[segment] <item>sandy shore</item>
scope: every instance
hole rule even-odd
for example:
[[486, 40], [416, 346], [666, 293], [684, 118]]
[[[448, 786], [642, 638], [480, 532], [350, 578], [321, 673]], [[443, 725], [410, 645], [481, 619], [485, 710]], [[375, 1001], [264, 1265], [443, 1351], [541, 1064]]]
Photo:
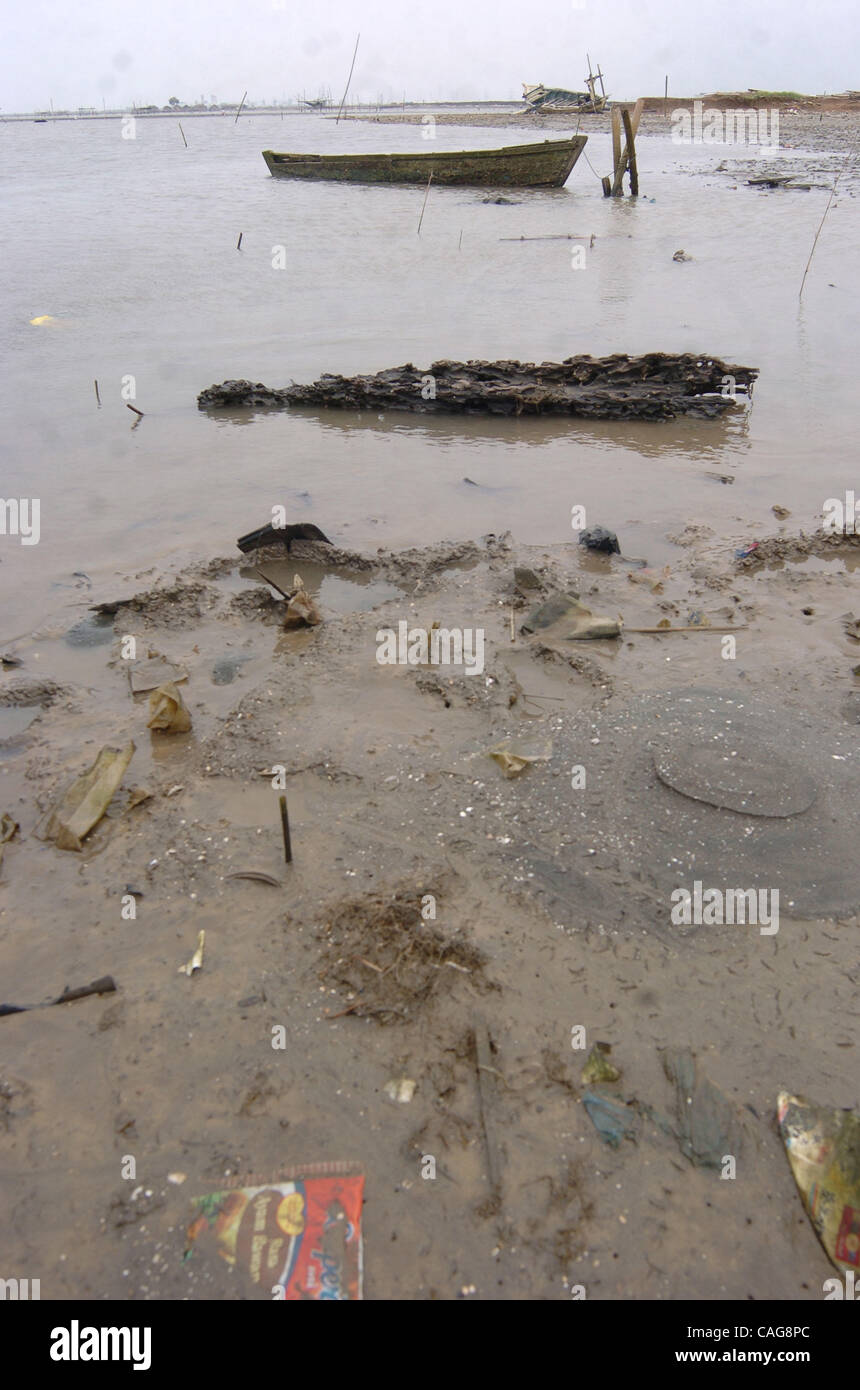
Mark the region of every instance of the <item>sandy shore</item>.
[[[857, 733], [857, 647], [842, 622], [856, 583], [858, 537], [804, 539], [786, 518], [772, 530], [720, 538], [701, 525], [679, 536], [679, 563], [661, 570], [570, 546], [525, 549], [509, 536], [364, 557], [299, 542], [288, 562], [271, 557], [267, 572], [287, 583], [297, 570], [323, 607], [323, 626], [284, 634], [282, 600], [232, 558], [202, 563], [178, 575], [130, 576], [119, 591], [91, 596], [114, 607], [83, 654], [79, 682], [61, 680], [21, 642], [22, 666], [3, 674], [3, 704], [37, 717], [13, 736], [20, 756], [4, 764], [3, 807], [21, 826], [3, 861], [4, 1000], [33, 1003], [110, 972], [118, 993], [4, 1019], [0, 1110], [11, 1266], [42, 1271], [42, 1298], [238, 1297], [247, 1291], [225, 1268], [181, 1260], [188, 1197], [254, 1173], [273, 1178], [288, 1164], [338, 1156], [364, 1165], [367, 1298], [555, 1299], [584, 1284], [589, 1298], [817, 1299], [831, 1268], [804, 1216], [772, 1119], [781, 1085], [846, 1107], [856, 1100], [855, 985], [857, 917], [848, 903], [823, 920], [786, 904], [778, 935], [743, 927], [674, 929], [654, 829], [662, 788], [639, 767], [641, 701], [703, 686], [765, 711], [778, 694], [783, 754], [810, 768], [820, 798], [842, 794], [831, 762]], [[671, 1046], [689, 1047], [736, 1108], [744, 1138], [737, 1185], [688, 1162], [659, 1118], [672, 1115], [673, 1094], [660, 1060]], [[36, 821], [102, 746], [133, 739], [139, 748], [109, 814], [76, 855], [35, 838]], [[378, 631], [401, 623], [482, 628], [486, 642], [482, 673], [377, 662]], [[126, 636], [184, 669], [193, 732], [170, 736], [146, 731], [146, 697], [130, 695], [122, 643]], [[585, 1052], [572, 1049], [573, 1028], [610, 1045], [636, 1130], [616, 1151], [602, 1142], [582, 1105]], [[548, 646], [522, 630], [529, 611], [552, 594], [573, 590], [596, 613], [624, 619], [622, 638]], [[486, 752], [503, 739], [538, 741], [545, 756], [509, 780]], [[483, 1121], [473, 1039], [487, 1025], [497, 1076]], [[294, 863], [284, 864], [272, 770], [281, 767], [290, 809]], [[204, 966], [191, 979], [176, 973], [206, 930]], [[384, 1086], [403, 1075], [417, 1083], [408, 1105], [390, 1100]], [[744, 818], [713, 809], [716, 824], [743, 838]], [[570, 790], [573, 767], [595, 770], [591, 792]], [[488, 1185], [488, 1142], [502, 1164], [499, 1192]], [[325, 584], [350, 585], [351, 600], [336, 612]], [[856, 844], [857, 799], [838, 830]], [[721, 628], [736, 628], [737, 655], [725, 660]], [[286, 1028], [286, 1049], [272, 1051], [273, 1027]], [[633, 633], [667, 623], [692, 633]], [[135, 1158], [137, 1182], [120, 1178], [127, 1157]], [[435, 1181], [420, 1176], [425, 1156], [436, 1159]], [[277, 886], [230, 874], [271, 874]], [[130, 787], [150, 794], [128, 809]], [[604, 767], [631, 777], [600, 781]], [[135, 917], [121, 911], [134, 889]]]

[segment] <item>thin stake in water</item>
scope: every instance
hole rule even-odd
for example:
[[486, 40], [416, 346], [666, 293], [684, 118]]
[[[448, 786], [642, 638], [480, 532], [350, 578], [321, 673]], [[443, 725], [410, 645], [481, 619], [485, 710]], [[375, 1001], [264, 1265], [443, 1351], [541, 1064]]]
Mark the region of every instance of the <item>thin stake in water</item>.
[[185, 137], [181, 122], [178, 122], [180, 133], [182, 136], [185, 147], [188, 148], [187, 138]]
[[426, 189], [418, 224], [417, 233], [420, 237], [420, 232], [427, 201], [433, 176], [432, 171], [428, 179], [427, 189]]
[[97, 379], [94, 379], [94, 383], [95, 393], [97, 401], [98, 407], [101, 408], [101, 403], [100, 399], [99, 388]]
[[285, 863], [292, 863], [292, 854], [289, 822], [286, 796], [282, 794], [279, 798], [279, 804], [284, 845]]
[[238, 122], [239, 116], [244, 105], [247, 95], [247, 90], [246, 90], [241, 101], [237, 110], [237, 113], [234, 122], [234, 124]]
[[360, 31], [357, 37], [354, 52], [345, 90], [343, 96], [336, 120], [337, 125], [341, 116], [351, 80], [360, 39]]
[[243, 237], [243, 233], [240, 233], [238, 238], [236, 250], [240, 250]]

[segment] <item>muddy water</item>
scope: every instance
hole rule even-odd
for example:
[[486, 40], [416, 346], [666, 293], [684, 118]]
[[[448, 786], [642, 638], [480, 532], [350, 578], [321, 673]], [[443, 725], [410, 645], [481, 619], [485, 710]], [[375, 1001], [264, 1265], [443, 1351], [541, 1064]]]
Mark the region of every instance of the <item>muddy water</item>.
[[[3, 999], [34, 1002], [111, 970], [119, 995], [5, 1019], [0, 1078], [0, 1171], [12, 1217], [5, 1247], [13, 1265], [40, 1273], [44, 1297], [236, 1297], [236, 1284], [179, 1262], [188, 1193], [319, 1156], [357, 1156], [368, 1174], [368, 1297], [566, 1297], [570, 1282], [587, 1281], [590, 1297], [814, 1298], [831, 1270], [804, 1217], [769, 1118], [778, 1085], [856, 1107], [854, 922], [786, 922], [777, 938], [720, 934], [668, 945], [659, 933], [588, 927], [585, 901], [550, 922], [510, 879], [521, 838], [553, 855], [557, 838], [529, 806], [530, 781], [502, 782], [484, 752], [513, 726], [544, 736], [565, 712], [597, 713], [605, 700], [682, 685], [731, 684], [843, 729], [855, 653], [839, 617], [855, 604], [856, 556], [791, 556], [742, 575], [732, 561], [737, 541], [775, 529], [772, 502], [792, 508], [790, 527], [811, 527], [824, 499], [857, 484], [849, 434], [853, 200], [840, 196], [823, 234], [800, 314], [795, 290], [827, 194], [759, 194], [712, 172], [724, 152], [680, 152], [657, 136], [639, 141], [643, 188], [656, 202], [606, 204], [584, 162], [565, 191], [485, 206], [478, 192], [433, 192], [417, 239], [420, 193], [273, 183], [259, 158], [260, 148], [409, 148], [420, 132], [296, 119], [187, 122], [188, 152], [171, 122], [139, 122], [134, 143], [114, 123], [3, 128], [11, 222], [3, 495], [41, 497], [40, 545], [0, 537], [1, 638], [25, 663], [11, 678], [50, 678], [69, 689], [28, 729], [34, 706], [0, 708], [2, 804], [22, 824], [2, 866]], [[706, 350], [762, 368], [752, 410], [724, 423], [648, 426], [529, 421], [454, 421], [307, 413], [203, 416], [194, 403], [199, 388], [233, 374], [278, 383], [444, 355], [541, 357], [655, 348]], [[312, 633], [282, 634], [273, 613], [230, 607], [254, 582], [250, 572], [194, 571], [206, 587], [198, 617], [188, 594], [99, 628], [87, 605], [155, 588], [164, 570], [231, 552], [234, 536], [260, 524], [277, 501], [348, 547], [375, 550], [513, 529], [520, 548], [442, 571], [333, 571], [295, 560], [327, 621]], [[392, 1028], [339, 1012], [351, 1002], [323, 970], [343, 948], [328, 936], [344, 900], [367, 902], [406, 884], [438, 892], [443, 929], [487, 950], [492, 995], [459, 973], [435, 1006]], [[615, 1154], [602, 1146], [576, 1097], [581, 1061], [570, 1049], [570, 1027], [581, 1020], [613, 1044], [628, 1094], [664, 1110], [671, 1103], [656, 1049], [687, 1043], [755, 1124], [738, 1190], [686, 1168], [658, 1132]], [[551, 586], [581, 585], [598, 611], [625, 614], [626, 641], [595, 644], [582, 668], [546, 663], [508, 630], [510, 570], [517, 561], [548, 568]], [[376, 626], [408, 616], [425, 627], [439, 618], [487, 628], [489, 679], [460, 690], [374, 660]], [[34, 836], [37, 816], [103, 744], [137, 741], [130, 779], [81, 856], [60, 853]], [[193, 732], [171, 738], [146, 731], [146, 695], [131, 699], [117, 638], [126, 630], [185, 669]], [[470, 1033], [477, 1011], [486, 1011], [505, 1088], [495, 1115], [506, 1157], [503, 1213], [490, 1224]], [[564, 544], [574, 501], [620, 532], [625, 554], [651, 561], [644, 575]], [[634, 631], [690, 612], [748, 624], [736, 664], [723, 661], [715, 632], [663, 639]], [[593, 868], [617, 896], [638, 904], [642, 883], [612, 844], [610, 810]], [[268, 768], [287, 766], [296, 861], [285, 871]], [[571, 271], [568, 242], [503, 242], [500, 237], [595, 232], [585, 270]], [[503, 131], [439, 129], [445, 145], [502, 143]], [[413, 1104], [395, 1108], [382, 1088], [401, 1073], [419, 1081]], [[416, 1153], [438, 1152], [445, 1188], [416, 1181]], [[206, 965], [191, 981], [177, 973], [206, 929]], [[136, 920], [119, 919], [118, 895], [130, 884], [143, 892]], [[132, 373], [144, 419], [135, 426], [119, 390]], [[596, 135], [587, 148], [596, 169], [608, 168], [608, 139]], [[271, 1024], [288, 1027], [288, 1050], [272, 1064]], [[130, 784], [154, 793], [129, 815], [121, 808]], [[139, 1161], [140, 1188], [117, 1178], [126, 1153]], [[278, 877], [282, 889], [229, 876], [250, 869]], [[575, 823], [576, 869], [593, 848]], [[286, 588], [293, 559], [265, 567]], [[288, 246], [287, 270], [270, 268], [276, 244]]]
[[[265, 147], [319, 150], [429, 148], [420, 128], [257, 116], [187, 121], [188, 150], [173, 120], [137, 120], [134, 139], [123, 139], [119, 121], [3, 125], [4, 358], [2, 495], [41, 499], [41, 540], [32, 547], [2, 536], [4, 641], [58, 612], [75, 617], [86, 605], [73, 571], [84, 570], [100, 591], [119, 572], [230, 550], [234, 536], [263, 522], [275, 502], [353, 548], [409, 544], [511, 529], [526, 543], [568, 540], [571, 504], [621, 531], [628, 553], [669, 558], [665, 535], [687, 520], [707, 520], [719, 533], [738, 534], [780, 502], [811, 526], [824, 500], [856, 482], [850, 430], [857, 281], [855, 205], [847, 185], [829, 215], [800, 308], [796, 291], [827, 193], [762, 193], [714, 170], [722, 158], [750, 154], [745, 148], [678, 147], [657, 135], [640, 139], [641, 199], [607, 200], [583, 157], [563, 191], [513, 193], [514, 206], [485, 205], [481, 190], [433, 190], [417, 236], [423, 190], [306, 185], [270, 179], [259, 153]], [[213, 382], [239, 375], [275, 384], [444, 356], [536, 358], [651, 349], [708, 351], [762, 369], [752, 410], [727, 424], [414, 420], [300, 413], [208, 417], [196, 410], [196, 393]], [[438, 126], [439, 147], [493, 146], [527, 139], [522, 131]], [[504, 238], [571, 234], [597, 238], [576, 271], [567, 241], [514, 242]], [[593, 133], [585, 152], [599, 173], [610, 167], [609, 136]], [[122, 379], [132, 377], [142, 422], [125, 408]], [[733, 473], [735, 484], [722, 487], [707, 471]], [[285, 247], [285, 269], [273, 269], [273, 249]], [[682, 247], [694, 260], [671, 260]]]

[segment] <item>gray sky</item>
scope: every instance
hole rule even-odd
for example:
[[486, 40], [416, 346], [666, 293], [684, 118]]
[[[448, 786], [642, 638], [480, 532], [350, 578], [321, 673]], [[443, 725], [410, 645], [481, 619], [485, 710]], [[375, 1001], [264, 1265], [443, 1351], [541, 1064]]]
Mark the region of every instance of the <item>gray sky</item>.
[[166, 104], [168, 99], [238, 101], [246, 88], [250, 99], [271, 100], [330, 88], [336, 99], [342, 94], [357, 32], [362, 34], [350, 96], [421, 99], [520, 98], [523, 81], [581, 88], [587, 50], [608, 75], [607, 92], [619, 98], [661, 94], [667, 72], [670, 95], [759, 87], [820, 93], [860, 86], [856, 64], [860, 35], [860, 7], [855, 0], [602, 0], [135, 0], [29, 0], [14, 7], [7, 0], [0, 70], [0, 108], [7, 113], [56, 106]]

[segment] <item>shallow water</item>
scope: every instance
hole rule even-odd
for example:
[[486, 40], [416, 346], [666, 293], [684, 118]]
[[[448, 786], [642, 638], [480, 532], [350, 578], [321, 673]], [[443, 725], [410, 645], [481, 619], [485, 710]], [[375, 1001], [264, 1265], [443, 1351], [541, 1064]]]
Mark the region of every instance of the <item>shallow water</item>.
[[[639, 139], [640, 199], [606, 200], [584, 157], [563, 191], [508, 193], [515, 206], [485, 204], [486, 190], [432, 189], [418, 236], [423, 190], [296, 183], [269, 178], [261, 149], [427, 149], [421, 128], [274, 116], [185, 119], [186, 149], [173, 119], [138, 119], [134, 139], [122, 139], [120, 121], [1, 124], [5, 280], [2, 496], [41, 499], [40, 544], [0, 535], [4, 642], [60, 612], [72, 622], [123, 573], [232, 551], [235, 536], [265, 522], [276, 503], [351, 549], [406, 545], [507, 530], [532, 545], [570, 540], [570, 506], [585, 503], [589, 520], [618, 530], [624, 551], [662, 564], [673, 552], [666, 536], [692, 520], [743, 538], [755, 523], [773, 527], [772, 502], [792, 508], [791, 526], [814, 527], [824, 500], [858, 484], [851, 430], [858, 279], [855, 202], [847, 186], [829, 213], [800, 307], [798, 285], [828, 193], [762, 193], [714, 172], [721, 159], [749, 155], [744, 148], [679, 147], [656, 136]], [[703, 351], [762, 369], [752, 407], [726, 422], [645, 423], [421, 418], [311, 411], [211, 416], [197, 410], [196, 394], [214, 381], [243, 376], [275, 385], [449, 356], [542, 360], [575, 352]], [[460, 148], [524, 142], [522, 130], [436, 128], [439, 147]], [[511, 242], [503, 238], [570, 233], [597, 238], [583, 269], [573, 270], [569, 241]], [[585, 154], [600, 174], [610, 165], [609, 136], [592, 135]], [[133, 376], [141, 421], [126, 409], [122, 378]], [[273, 248], [286, 247], [286, 269], [272, 269]], [[707, 471], [734, 474], [734, 484], [722, 487]], [[90, 591], [72, 576], [83, 568], [93, 583]], [[672, 262], [679, 247], [695, 259]]]

